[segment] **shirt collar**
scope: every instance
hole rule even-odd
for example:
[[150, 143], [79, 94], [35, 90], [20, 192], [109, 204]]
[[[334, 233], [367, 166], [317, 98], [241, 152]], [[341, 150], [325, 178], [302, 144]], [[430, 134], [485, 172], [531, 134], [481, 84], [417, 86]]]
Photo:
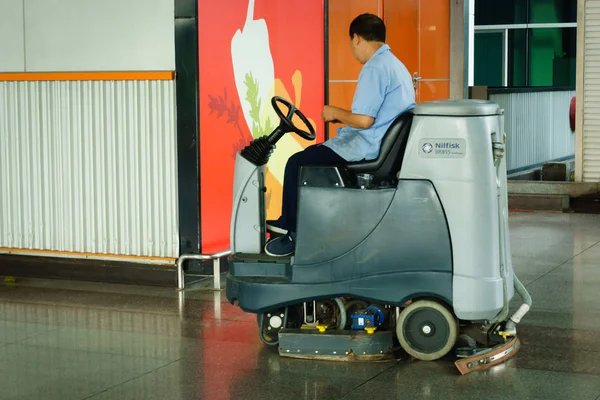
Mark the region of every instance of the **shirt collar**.
[[369, 62], [374, 58], [383, 52], [391, 50], [388, 44], [384, 44], [376, 51], [368, 61]]

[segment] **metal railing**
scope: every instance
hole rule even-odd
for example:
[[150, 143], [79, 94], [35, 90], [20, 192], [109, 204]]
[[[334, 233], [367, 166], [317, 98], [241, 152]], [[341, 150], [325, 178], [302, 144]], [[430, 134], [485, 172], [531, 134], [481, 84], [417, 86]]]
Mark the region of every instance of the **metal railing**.
[[181, 255], [177, 260], [177, 286], [178, 290], [183, 290], [185, 287], [185, 276], [183, 268], [184, 262], [188, 260], [196, 260], [205, 261], [214, 260], [213, 265], [213, 289], [220, 290], [221, 283], [220, 268], [220, 258], [231, 255], [231, 250], [221, 252], [210, 255], [196, 254], [189, 254]]

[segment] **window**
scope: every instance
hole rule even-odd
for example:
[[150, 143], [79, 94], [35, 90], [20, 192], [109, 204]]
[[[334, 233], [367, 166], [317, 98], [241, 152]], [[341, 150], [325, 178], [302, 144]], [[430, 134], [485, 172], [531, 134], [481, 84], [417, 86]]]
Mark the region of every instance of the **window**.
[[475, 0], [475, 26], [488, 25], [509, 25], [532, 24], [565, 23], [572, 23], [576, 22], [577, 10], [577, 0]]
[[543, 86], [553, 86], [574, 87], [576, 71], [576, 28], [577, 0], [475, 0], [475, 49], [474, 69], [475, 85], [518, 87]]
[[529, 43], [528, 68], [528, 86], [575, 86], [576, 64], [576, 28], [537, 28], [535, 29], [530, 29], [528, 37]]
[[476, 86], [504, 86], [504, 77], [505, 73], [504, 66], [504, 31], [486, 31], [476, 34], [474, 45], [476, 56], [474, 70], [474, 82]]
[[488, 0], [475, 0], [475, 25], [499, 25], [522, 24], [527, 23], [527, 1], [521, 0], [496, 0], [492, 1]]
[[506, 86], [511, 87], [523, 87], [527, 86], [527, 79], [528, 75], [527, 68], [527, 29], [513, 29], [508, 31], [508, 44], [507, 48], [508, 56], [508, 81]]
[[[533, 24], [571, 23], [575, 23], [577, 15], [577, 0], [532, 0], [524, 1], [522, 0], [523, 3], [528, 3], [528, 15], [527, 22]], [[502, 1], [497, 2], [502, 3]]]

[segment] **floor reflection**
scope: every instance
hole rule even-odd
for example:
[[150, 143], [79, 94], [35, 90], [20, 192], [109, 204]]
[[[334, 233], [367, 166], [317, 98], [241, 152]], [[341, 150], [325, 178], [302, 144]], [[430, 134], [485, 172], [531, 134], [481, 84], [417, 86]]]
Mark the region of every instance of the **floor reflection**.
[[511, 234], [515, 270], [533, 296], [533, 308], [519, 327], [523, 347], [513, 360], [487, 371], [460, 377], [450, 360], [426, 363], [414, 361], [403, 355], [400, 360], [375, 363], [316, 362], [281, 358], [275, 349], [265, 347], [258, 338], [256, 317], [228, 304], [223, 291], [212, 291], [209, 284], [192, 286], [181, 293], [173, 289], [45, 280], [19, 279], [15, 284], [0, 286], [0, 399], [211, 399], [362, 399], [366, 398], [447, 399], [481, 398], [492, 399], [600, 399], [600, 216], [548, 213], [511, 214]]

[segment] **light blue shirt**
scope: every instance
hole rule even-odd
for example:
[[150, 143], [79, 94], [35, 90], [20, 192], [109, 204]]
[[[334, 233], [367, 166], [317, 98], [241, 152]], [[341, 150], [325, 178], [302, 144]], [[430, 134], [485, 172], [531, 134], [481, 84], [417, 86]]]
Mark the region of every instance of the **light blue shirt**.
[[382, 139], [392, 122], [401, 114], [415, 106], [415, 93], [412, 78], [404, 64], [393, 55], [389, 46], [385, 44], [377, 50], [374, 54], [364, 65], [360, 73], [357, 86], [352, 105], [352, 113], [370, 116], [374, 118], [374, 122], [372, 126], [366, 129], [358, 129], [346, 126], [337, 129], [338, 136], [330, 139], [323, 144], [334, 151], [348, 162], [375, 159], [379, 153]]

